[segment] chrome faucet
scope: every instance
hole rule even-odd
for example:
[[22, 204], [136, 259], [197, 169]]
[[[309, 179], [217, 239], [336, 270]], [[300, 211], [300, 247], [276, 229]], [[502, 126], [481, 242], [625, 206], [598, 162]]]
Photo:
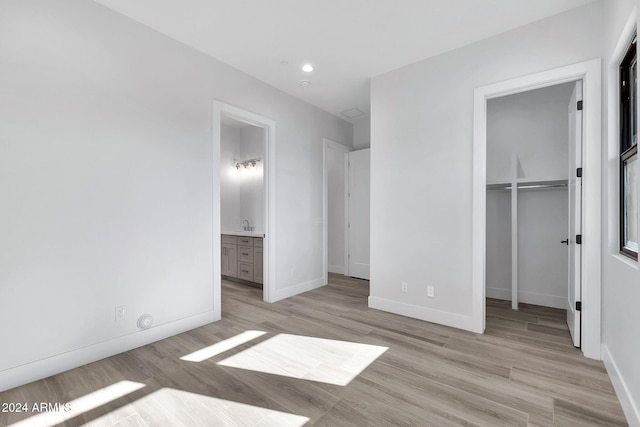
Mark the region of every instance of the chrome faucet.
[[[247, 219], [243, 220], [243, 230], [246, 231], [250, 231], [250, 223]], [[245, 227], [244, 225], [245, 221], [247, 225]]]

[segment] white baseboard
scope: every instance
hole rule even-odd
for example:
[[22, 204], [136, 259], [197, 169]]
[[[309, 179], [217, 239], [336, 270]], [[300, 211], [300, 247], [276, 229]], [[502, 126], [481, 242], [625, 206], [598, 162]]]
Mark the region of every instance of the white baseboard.
[[0, 392], [44, 378], [136, 348], [210, 323], [216, 320], [213, 310], [200, 314], [129, 334], [82, 348], [59, 354], [43, 359], [8, 369], [0, 371]]
[[[530, 304], [563, 309], [567, 309], [567, 296], [558, 296], [528, 292], [519, 291], [518, 296], [519, 302]], [[506, 289], [486, 287], [486, 297], [511, 301], [511, 289]]]
[[470, 331], [475, 333], [473, 318], [469, 316], [437, 310], [421, 306], [414, 305], [383, 298], [369, 296], [368, 301], [368, 306], [372, 308], [414, 318]]
[[500, 288], [495, 288], [487, 287], [486, 290], [486, 297], [489, 298], [504, 300], [511, 300], [511, 290], [504, 289]]
[[275, 302], [284, 299], [324, 286], [327, 284], [323, 277], [287, 287], [283, 289], [277, 289], [273, 292], [274, 296], [271, 302]]
[[627, 420], [628, 424], [632, 427], [640, 427], [640, 411], [638, 405], [639, 402], [635, 402], [627, 387], [623, 377], [620, 372], [614, 359], [607, 346], [603, 344], [601, 348], [602, 359], [615, 390]]
[[340, 274], [344, 274], [345, 270], [344, 266], [336, 265], [328, 265], [328, 272], [333, 273]]

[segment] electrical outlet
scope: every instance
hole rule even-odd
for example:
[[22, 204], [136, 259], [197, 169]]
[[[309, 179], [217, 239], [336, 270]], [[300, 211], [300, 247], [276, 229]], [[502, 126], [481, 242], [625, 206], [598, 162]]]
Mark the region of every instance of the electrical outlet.
[[115, 309], [115, 321], [118, 322], [122, 321], [126, 319], [126, 306], [116, 306]]
[[406, 293], [407, 291], [408, 293], [408, 286], [407, 282], [401, 282], [401, 291]]
[[427, 289], [427, 296], [430, 297], [435, 297], [434, 291], [434, 287], [432, 286], [428, 286]]

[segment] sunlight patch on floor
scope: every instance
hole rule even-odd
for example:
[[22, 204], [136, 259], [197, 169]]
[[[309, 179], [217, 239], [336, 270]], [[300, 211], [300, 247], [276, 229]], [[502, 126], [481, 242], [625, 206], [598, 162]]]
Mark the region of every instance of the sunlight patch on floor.
[[85, 425], [100, 427], [111, 424], [116, 421], [128, 425], [170, 426], [263, 427], [269, 426], [288, 427], [301, 427], [310, 420], [306, 417], [269, 409], [170, 388], [162, 388], [124, 407], [92, 421]]
[[[69, 402], [63, 402], [56, 408], [51, 406], [49, 412], [41, 412], [29, 418], [20, 421], [10, 425], [16, 427], [46, 427], [58, 425], [58, 424], [99, 407], [145, 387], [145, 384], [129, 381], [121, 381], [85, 395]], [[34, 413], [31, 407], [30, 413]]]
[[235, 347], [243, 344], [263, 335], [267, 332], [259, 331], [249, 330], [230, 338], [194, 352], [180, 358], [181, 360], [195, 362], [200, 362], [225, 352]]
[[285, 334], [280, 334], [219, 362], [219, 365], [326, 383], [345, 386], [388, 349], [388, 347], [319, 338]]

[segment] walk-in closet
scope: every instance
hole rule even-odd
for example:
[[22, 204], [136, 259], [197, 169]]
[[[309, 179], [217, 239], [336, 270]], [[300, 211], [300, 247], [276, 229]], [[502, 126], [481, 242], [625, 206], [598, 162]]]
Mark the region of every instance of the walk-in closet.
[[572, 108], [577, 109], [576, 99], [579, 95], [580, 83], [571, 82], [492, 99], [487, 103], [487, 160], [486, 297], [512, 301], [512, 309], [517, 310], [520, 303], [567, 309], [571, 255], [569, 250], [570, 228], [576, 226], [570, 218], [572, 193], [574, 200], [576, 180], [571, 177], [575, 173], [576, 155], [580, 154], [575, 147], [575, 119], [572, 115]]

